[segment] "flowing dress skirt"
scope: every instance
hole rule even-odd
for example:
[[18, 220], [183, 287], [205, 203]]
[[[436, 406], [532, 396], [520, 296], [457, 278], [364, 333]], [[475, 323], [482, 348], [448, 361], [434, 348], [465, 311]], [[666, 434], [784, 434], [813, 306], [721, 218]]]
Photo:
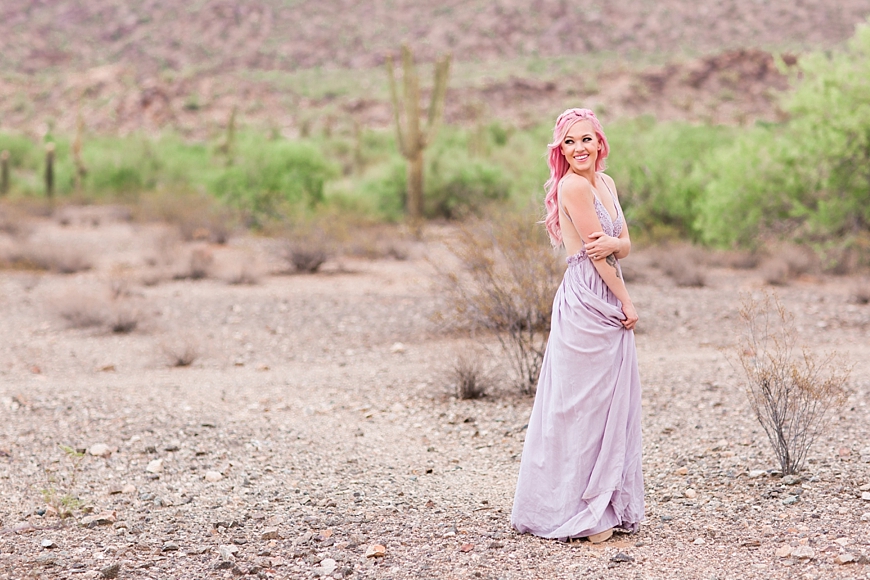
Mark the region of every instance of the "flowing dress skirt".
[[620, 321], [624, 319], [620, 302], [606, 285], [583, 251], [568, 258], [568, 267], [554, 300], [551, 330], [525, 440], [511, 520], [514, 529], [542, 537], [562, 539], [583, 537], [615, 527], [635, 532], [644, 518], [644, 488], [641, 463], [641, 390], [633, 331], [626, 331]]

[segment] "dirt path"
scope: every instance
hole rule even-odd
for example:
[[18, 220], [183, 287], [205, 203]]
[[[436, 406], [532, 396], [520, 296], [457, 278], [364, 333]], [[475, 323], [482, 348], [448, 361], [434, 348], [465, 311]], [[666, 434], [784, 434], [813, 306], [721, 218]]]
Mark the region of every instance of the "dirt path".
[[[120, 578], [218, 578], [244, 574], [269, 578], [671, 578], [870, 578], [870, 502], [860, 498], [870, 480], [870, 343], [870, 307], [847, 304], [848, 280], [800, 281], [780, 291], [804, 334], [822, 350], [837, 349], [854, 364], [851, 397], [826, 438], [814, 445], [804, 482], [789, 487], [767, 472], [776, 466], [764, 435], [749, 412], [734, 371], [719, 348], [733, 342], [740, 291], [762, 288], [755, 273], [709, 270], [707, 288], [679, 289], [653, 268], [632, 288], [643, 320], [637, 339], [644, 387], [644, 442], [648, 513], [639, 534], [596, 546], [545, 541], [510, 531], [509, 517], [524, 428], [533, 400], [504, 393], [478, 402], [452, 399], [444, 370], [466, 342], [439, 334], [428, 318], [434, 306], [425, 260], [342, 263], [346, 271], [310, 276], [265, 276], [256, 286], [232, 286], [218, 280], [168, 281], [152, 286], [133, 286], [131, 299], [148, 314], [131, 334], [67, 328], [56, 312], [58, 302], [75, 288], [104, 293], [112, 259], [94, 271], [70, 276], [0, 271], [4, 331], [0, 337], [0, 578], [97, 578], [120, 564]], [[72, 494], [101, 518], [85, 527], [87, 512], [78, 508], [61, 529], [42, 497]], [[163, 345], [184, 339], [200, 353], [190, 368], [167, 368]], [[85, 455], [77, 465], [58, 445], [92, 449], [97, 443], [109, 446], [105, 456]], [[775, 556], [783, 545], [811, 547], [812, 559]], [[387, 549], [384, 558], [365, 558], [366, 550], [377, 544]], [[838, 565], [834, 559], [848, 552], [861, 562]], [[139, 240], [139, 234], [118, 228], [119, 239]]]

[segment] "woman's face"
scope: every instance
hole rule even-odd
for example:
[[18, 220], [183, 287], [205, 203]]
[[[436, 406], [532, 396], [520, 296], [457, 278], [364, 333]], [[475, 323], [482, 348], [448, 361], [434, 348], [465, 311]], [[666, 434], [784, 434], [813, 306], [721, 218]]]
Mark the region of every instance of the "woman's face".
[[576, 173], [582, 173], [595, 170], [596, 163], [600, 150], [600, 144], [591, 122], [585, 119], [576, 122], [569, 128], [561, 144], [561, 152], [565, 157], [571, 169]]

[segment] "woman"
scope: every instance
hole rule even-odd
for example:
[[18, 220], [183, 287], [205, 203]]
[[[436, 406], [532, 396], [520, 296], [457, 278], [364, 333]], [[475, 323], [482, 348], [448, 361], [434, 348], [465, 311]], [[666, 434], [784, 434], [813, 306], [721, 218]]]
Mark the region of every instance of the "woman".
[[640, 387], [633, 329], [639, 319], [621, 275], [618, 259], [628, 256], [631, 243], [612, 179], [601, 172], [610, 149], [599, 121], [589, 109], [569, 109], [558, 117], [549, 151], [550, 178], [546, 185], [546, 227], [554, 245], [564, 244], [568, 254], [568, 267], [554, 300], [551, 331], [525, 441], [511, 521], [516, 530], [547, 538], [567, 540], [584, 537], [595, 543], [606, 541], [616, 529], [635, 533], [644, 517], [643, 482], [641, 467]]

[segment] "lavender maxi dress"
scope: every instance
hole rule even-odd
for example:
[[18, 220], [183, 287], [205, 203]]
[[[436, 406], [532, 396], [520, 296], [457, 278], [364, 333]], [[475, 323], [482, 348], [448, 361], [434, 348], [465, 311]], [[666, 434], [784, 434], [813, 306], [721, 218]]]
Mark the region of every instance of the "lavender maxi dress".
[[[568, 267], [554, 300], [551, 330], [525, 440], [511, 520], [514, 529], [542, 537], [562, 539], [588, 536], [615, 527], [635, 532], [644, 518], [644, 490], [641, 466], [641, 390], [633, 331], [626, 331], [620, 321], [624, 319], [620, 302], [612, 293], [587, 257], [584, 249], [567, 259]], [[618, 237], [625, 221], [620, 208], [616, 204], [617, 216], [614, 221], [596, 196], [595, 207], [604, 233]]]

